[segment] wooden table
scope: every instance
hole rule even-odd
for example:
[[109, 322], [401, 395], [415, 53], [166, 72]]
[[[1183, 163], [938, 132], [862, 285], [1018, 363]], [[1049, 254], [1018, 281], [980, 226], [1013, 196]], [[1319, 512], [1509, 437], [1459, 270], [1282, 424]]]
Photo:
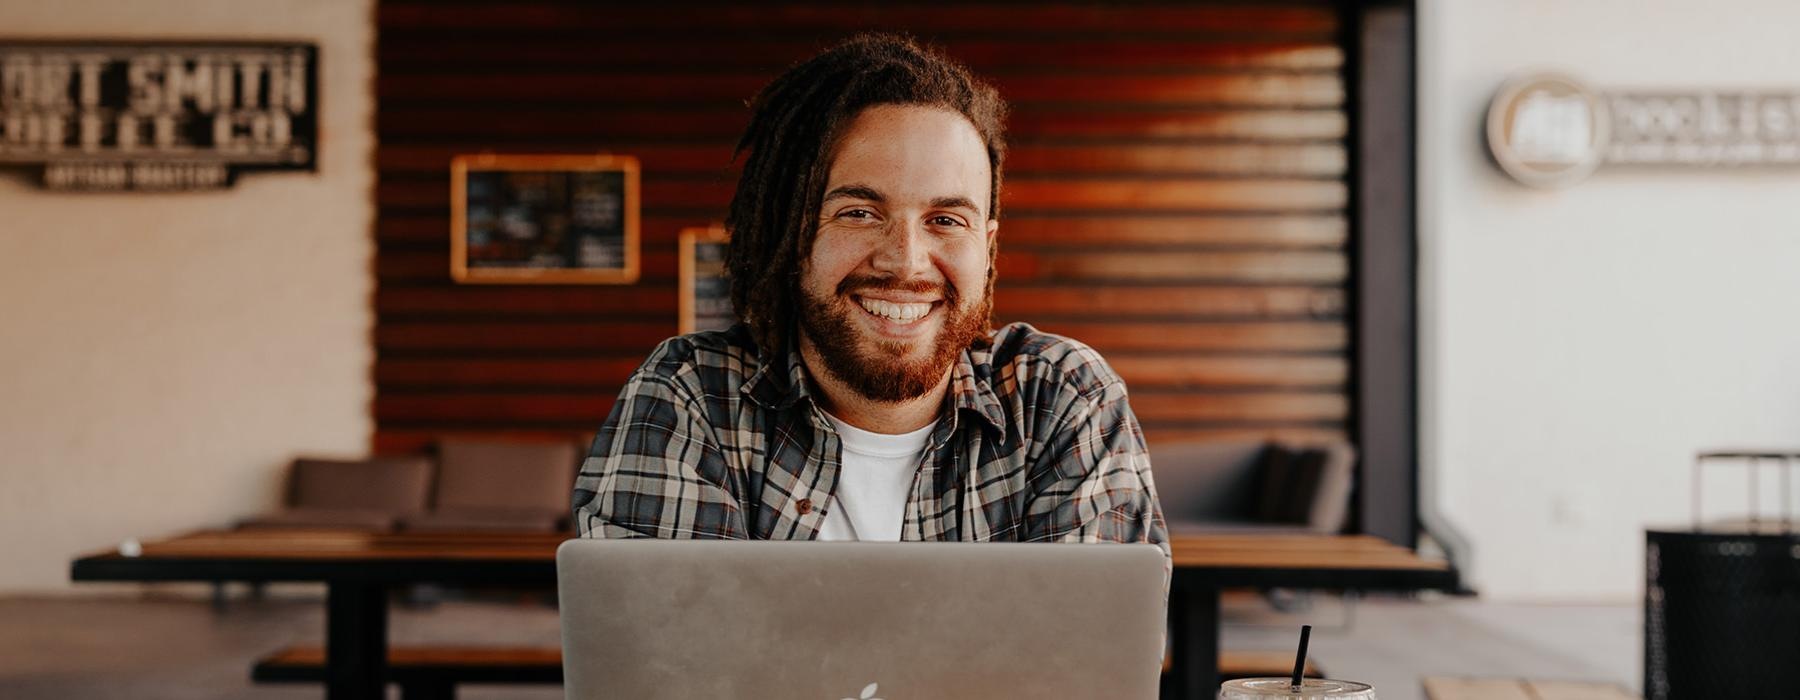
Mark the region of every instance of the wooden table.
[[145, 543], [139, 556], [127, 557], [113, 551], [84, 557], [73, 562], [71, 576], [76, 581], [303, 581], [327, 583], [326, 646], [326, 697], [333, 700], [385, 698], [389, 590], [396, 586], [417, 583], [439, 583], [455, 585], [555, 586], [555, 550], [567, 535], [427, 534], [380, 535], [337, 531], [239, 531], [201, 531], [163, 541]]
[[1456, 590], [1459, 578], [1447, 562], [1422, 558], [1411, 550], [1369, 535], [1263, 534], [1185, 534], [1177, 531], [1171, 534], [1174, 569], [1169, 605], [1172, 665], [1162, 683], [1162, 698], [1210, 699], [1215, 697], [1220, 683], [1218, 676], [1220, 592], [1225, 587], [1273, 587], [1381, 591]]
[[[379, 535], [323, 531], [203, 531], [143, 545], [141, 554], [130, 558], [111, 551], [75, 559], [71, 577], [78, 581], [322, 581], [328, 586], [326, 628], [327, 698], [383, 698], [386, 671], [388, 592], [392, 587], [416, 583], [459, 585], [555, 586], [555, 549], [566, 535], [420, 534]], [[1176, 535], [1171, 539], [1175, 570], [1170, 594], [1173, 664], [1163, 683], [1164, 698], [1211, 698], [1217, 689], [1219, 590], [1228, 587], [1279, 587], [1384, 590], [1454, 589], [1456, 575], [1445, 563], [1420, 558], [1411, 551], [1369, 536], [1269, 535]]]

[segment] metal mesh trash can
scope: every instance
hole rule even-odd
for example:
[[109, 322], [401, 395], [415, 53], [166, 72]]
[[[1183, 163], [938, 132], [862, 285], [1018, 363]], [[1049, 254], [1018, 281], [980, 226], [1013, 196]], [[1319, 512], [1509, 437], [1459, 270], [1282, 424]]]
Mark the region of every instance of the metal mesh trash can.
[[[1692, 531], [1651, 531], [1647, 532], [1644, 661], [1644, 695], [1647, 700], [1800, 698], [1800, 690], [1790, 675], [1800, 663], [1800, 532], [1794, 529], [1784, 494], [1784, 516], [1777, 522], [1756, 520], [1729, 526], [1697, 527]], [[1703, 453], [1696, 469], [1710, 458], [1756, 456], [1751, 459], [1772, 458], [1783, 461], [1783, 488], [1787, 487], [1785, 470], [1794, 453], [1736, 453]]]
[[1791, 698], [1800, 697], [1791, 673], [1800, 663], [1800, 534], [1703, 533], [1650, 531], [1647, 542], [1647, 579], [1645, 618], [1645, 697], [1649, 700]]

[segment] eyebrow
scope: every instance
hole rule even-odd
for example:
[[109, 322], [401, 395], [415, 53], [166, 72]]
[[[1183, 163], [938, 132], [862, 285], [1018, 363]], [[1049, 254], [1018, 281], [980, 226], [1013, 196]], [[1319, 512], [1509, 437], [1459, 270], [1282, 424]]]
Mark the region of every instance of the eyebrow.
[[930, 202], [932, 208], [945, 209], [966, 208], [978, 214], [981, 212], [980, 208], [973, 203], [970, 199], [960, 196], [937, 197]]
[[881, 193], [870, 187], [859, 184], [851, 184], [835, 188], [826, 193], [822, 201], [827, 201], [842, 197], [862, 199], [880, 203], [887, 201]]
[[[883, 194], [871, 187], [860, 184], [849, 184], [832, 189], [826, 193], [822, 201], [828, 201], [842, 197], [860, 199], [880, 203], [887, 201]], [[929, 204], [933, 208], [942, 209], [966, 208], [978, 214], [982, 211], [972, 200], [962, 196], [944, 196], [932, 199]]]

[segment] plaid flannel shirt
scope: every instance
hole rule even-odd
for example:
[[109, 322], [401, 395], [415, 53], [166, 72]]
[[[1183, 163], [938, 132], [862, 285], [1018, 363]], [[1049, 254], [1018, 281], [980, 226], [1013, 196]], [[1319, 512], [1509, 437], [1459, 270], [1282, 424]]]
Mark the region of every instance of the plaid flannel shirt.
[[[591, 448], [574, 484], [573, 507], [579, 535], [598, 538], [815, 539], [830, 506], [841, 463], [841, 439], [809, 396], [805, 370], [797, 351], [790, 350], [782, 364], [763, 362], [745, 326], [679, 336], [661, 343], [627, 382]], [[1150, 542], [1170, 551], [1141, 428], [1128, 405], [1125, 384], [1090, 347], [1016, 323], [996, 331], [990, 348], [965, 350], [954, 367], [945, 407], [931, 434], [905, 508], [901, 539], [1045, 542]]]

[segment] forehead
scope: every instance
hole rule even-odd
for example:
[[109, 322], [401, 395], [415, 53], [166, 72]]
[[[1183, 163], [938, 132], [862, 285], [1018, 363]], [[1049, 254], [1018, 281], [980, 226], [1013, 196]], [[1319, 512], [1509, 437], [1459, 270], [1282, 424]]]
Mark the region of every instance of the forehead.
[[846, 129], [833, 155], [827, 189], [850, 183], [866, 185], [893, 199], [929, 199], [947, 196], [963, 196], [985, 207], [991, 183], [987, 149], [972, 123], [961, 114], [944, 108], [913, 105], [877, 105], [863, 110]]

